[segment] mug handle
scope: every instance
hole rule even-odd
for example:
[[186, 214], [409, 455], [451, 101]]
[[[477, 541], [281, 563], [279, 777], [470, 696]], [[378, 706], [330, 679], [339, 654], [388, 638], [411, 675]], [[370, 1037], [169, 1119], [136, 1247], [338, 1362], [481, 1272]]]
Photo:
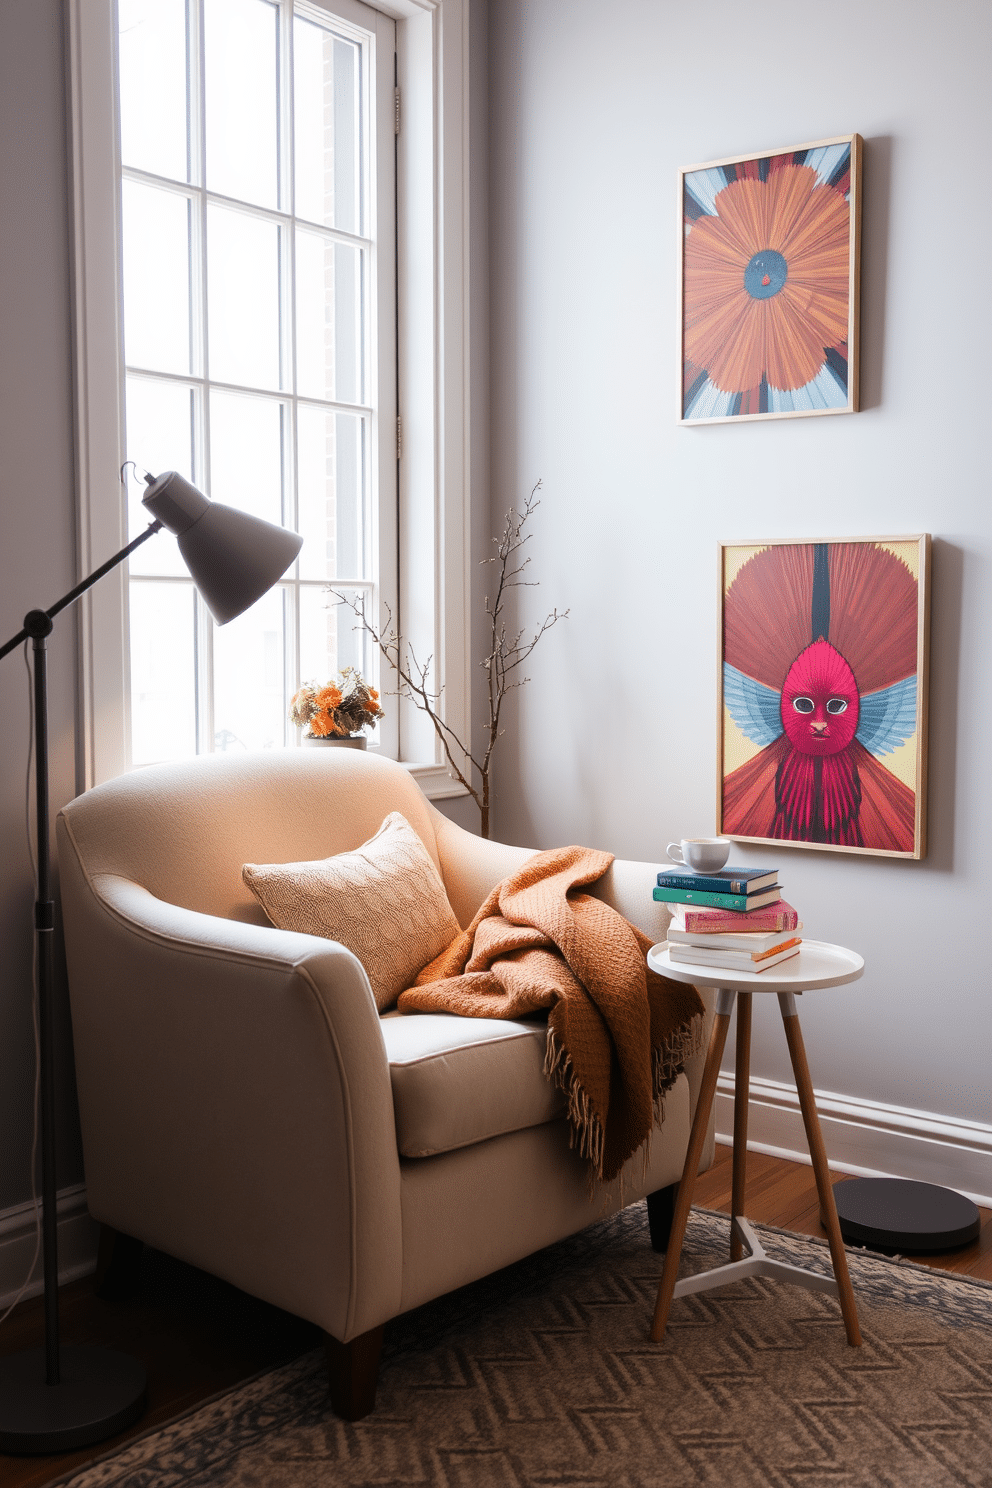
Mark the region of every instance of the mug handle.
[[673, 842], [668, 844], [666, 851], [670, 860], [684, 866], [685, 862], [681, 848], [680, 843]]

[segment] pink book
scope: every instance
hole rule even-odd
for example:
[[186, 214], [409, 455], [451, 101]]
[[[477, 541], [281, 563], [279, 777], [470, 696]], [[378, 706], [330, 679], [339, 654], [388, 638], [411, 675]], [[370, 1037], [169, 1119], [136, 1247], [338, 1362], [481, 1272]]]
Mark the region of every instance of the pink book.
[[716, 908], [698, 907], [676, 904], [672, 906], [673, 912], [672, 921], [678, 928], [689, 932], [702, 934], [742, 930], [751, 931], [784, 931], [796, 929], [799, 925], [798, 912], [784, 900], [780, 899], [761, 908], [747, 912], [738, 912]]

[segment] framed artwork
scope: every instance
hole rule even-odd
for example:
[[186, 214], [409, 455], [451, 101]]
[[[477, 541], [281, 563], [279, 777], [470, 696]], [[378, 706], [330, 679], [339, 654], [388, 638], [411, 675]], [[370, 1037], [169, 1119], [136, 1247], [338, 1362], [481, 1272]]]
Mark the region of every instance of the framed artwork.
[[681, 352], [681, 418], [683, 424], [854, 412], [858, 410], [858, 358], [861, 138], [855, 134], [756, 156], [743, 156], [689, 167], [679, 172]]
[[717, 832], [739, 840], [916, 859], [925, 855], [926, 742], [930, 537], [907, 537], [720, 545], [720, 639]]

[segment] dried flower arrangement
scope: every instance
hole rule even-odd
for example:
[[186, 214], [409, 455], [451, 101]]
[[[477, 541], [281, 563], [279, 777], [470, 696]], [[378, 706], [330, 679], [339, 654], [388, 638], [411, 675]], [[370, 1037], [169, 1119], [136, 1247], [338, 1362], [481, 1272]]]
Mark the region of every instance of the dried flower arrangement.
[[310, 737], [321, 738], [355, 736], [384, 716], [376, 689], [369, 686], [358, 671], [351, 667], [344, 667], [339, 675], [339, 680], [322, 685], [306, 682], [292, 698], [289, 713], [290, 720]]

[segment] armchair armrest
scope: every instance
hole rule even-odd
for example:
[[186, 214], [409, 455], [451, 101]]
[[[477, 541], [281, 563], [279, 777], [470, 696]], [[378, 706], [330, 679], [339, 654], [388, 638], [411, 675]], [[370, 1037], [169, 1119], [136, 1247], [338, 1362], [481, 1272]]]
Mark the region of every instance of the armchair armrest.
[[493, 888], [504, 878], [516, 872], [533, 854], [536, 849], [516, 847], [477, 836], [445, 818], [432, 806], [432, 815], [437, 850], [446, 891], [455, 914], [463, 928], [468, 925]]
[[95, 1217], [318, 1324], [344, 1343], [399, 1311], [402, 1261], [399, 1171], [390, 1081], [378, 1017], [364, 969], [349, 950], [320, 938], [212, 917], [164, 903], [130, 880], [109, 873], [86, 877], [62, 822], [62, 889], [89, 1208]]

